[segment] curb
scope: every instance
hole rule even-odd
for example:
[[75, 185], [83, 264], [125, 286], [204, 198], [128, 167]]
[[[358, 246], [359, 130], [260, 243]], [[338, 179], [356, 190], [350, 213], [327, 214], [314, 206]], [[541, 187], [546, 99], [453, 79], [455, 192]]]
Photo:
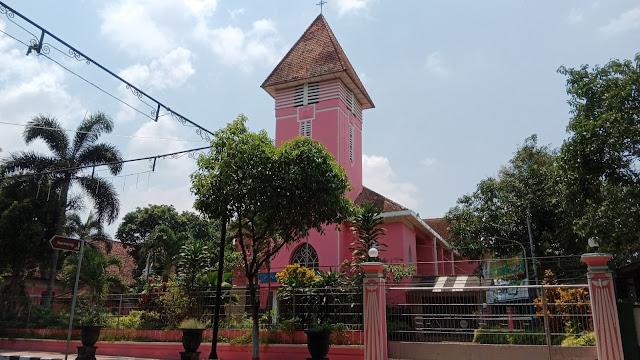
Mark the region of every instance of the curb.
[[61, 358], [41, 357], [37, 357], [20, 355], [16, 355], [0, 354], [0, 360], [64, 360]]

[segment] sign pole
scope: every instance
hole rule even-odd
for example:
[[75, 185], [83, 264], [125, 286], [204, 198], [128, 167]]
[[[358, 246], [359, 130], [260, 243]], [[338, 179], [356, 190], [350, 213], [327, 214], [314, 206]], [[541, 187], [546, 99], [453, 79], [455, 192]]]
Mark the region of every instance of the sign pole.
[[85, 242], [83, 238], [81, 241], [80, 252], [78, 262], [76, 275], [73, 292], [69, 323], [67, 339], [65, 354], [65, 360], [69, 359], [68, 358], [69, 348], [71, 338], [73, 321], [74, 314], [76, 301], [79, 278], [81, 267]]

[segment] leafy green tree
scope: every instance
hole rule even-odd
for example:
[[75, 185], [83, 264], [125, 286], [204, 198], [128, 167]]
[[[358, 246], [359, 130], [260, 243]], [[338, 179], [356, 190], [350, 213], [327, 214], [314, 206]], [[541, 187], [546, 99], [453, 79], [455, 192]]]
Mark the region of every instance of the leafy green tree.
[[[57, 191], [56, 197], [60, 198], [55, 227], [55, 234], [62, 234], [66, 221], [66, 213], [70, 206], [69, 190], [75, 184], [92, 200], [99, 221], [105, 220], [110, 224], [117, 219], [120, 204], [114, 187], [104, 179], [82, 171], [78, 168], [109, 162], [108, 168], [112, 175], [117, 175], [122, 169], [122, 156], [115, 146], [107, 143], [97, 143], [101, 134], [111, 132], [114, 124], [108, 116], [100, 111], [83, 119], [77, 129], [75, 135], [71, 140], [55, 117], [39, 115], [29, 121], [23, 135], [27, 144], [39, 139], [44, 141], [53, 155], [44, 155], [31, 151], [23, 151], [11, 154], [2, 161], [2, 169], [0, 175], [5, 176], [25, 171], [37, 173], [50, 172], [46, 177], [47, 183]], [[49, 271], [49, 282], [47, 288], [47, 296], [43, 299], [46, 306], [50, 304], [53, 287], [57, 271], [59, 251], [55, 249]]]
[[[150, 205], [143, 208], [138, 207], [135, 211], [130, 212], [125, 215], [117, 230], [115, 237], [124, 244], [135, 247], [131, 252], [137, 264], [136, 277], [142, 274], [144, 269], [146, 269], [150, 246], [144, 243], [148, 240], [150, 234], [159, 226], [166, 226], [175, 234], [186, 233], [189, 237], [199, 241], [210, 242], [219, 238], [219, 223], [215, 220], [208, 220], [192, 212], [185, 211], [181, 213], [177, 212], [173, 205]], [[213, 260], [218, 258], [218, 251], [217, 247], [211, 247], [212, 250], [210, 254]]]
[[178, 231], [179, 218], [179, 214], [176, 210], [173, 205], [150, 205], [143, 208], [137, 207], [136, 210], [125, 214], [117, 230], [115, 237], [124, 244], [128, 245], [137, 246], [142, 245], [147, 238], [154, 230], [158, 226], [163, 225], [168, 227], [174, 231]]
[[258, 133], [250, 132], [245, 125], [247, 118], [241, 114], [233, 123], [215, 133], [209, 155], [198, 158], [198, 169], [192, 176], [192, 191], [196, 196], [195, 208], [210, 218], [220, 219], [225, 223], [230, 219], [234, 220], [228, 227], [234, 233], [242, 254], [243, 269], [247, 280], [253, 319], [252, 346], [252, 358], [259, 358], [258, 338], [259, 304], [257, 295], [259, 270], [284, 246], [301, 240], [307, 229], [315, 229], [322, 233], [323, 225], [339, 222], [350, 209], [350, 202], [344, 193], [349, 187], [348, 179], [344, 171], [320, 143], [311, 139], [297, 138], [276, 149], [273, 142], [263, 130]]
[[[55, 212], [57, 205], [57, 201], [47, 201], [46, 196], [35, 196], [38, 185], [36, 178], [29, 177], [12, 180], [5, 180], [0, 185], [0, 249], [0, 268], [7, 268], [6, 282], [2, 289], [2, 295], [12, 299], [9, 308], [16, 309], [15, 300], [24, 293], [24, 280], [37, 267], [42, 265], [42, 260], [51, 255], [52, 250], [47, 241], [53, 236], [56, 217]], [[40, 192], [46, 194], [49, 187], [45, 184], [41, 184]]]
[[537, 255], [581, 254], [584, 249], [578, 242], [571, 226], [570, 218], [562, 206], [562, 193], [558, 181], [554, 152], [546, 146], [537, 146], [537, 137], [533, 135], [525, 140], [508, 164], [500, 169], [497, 178], [490, 177], [481, 181], [477, 186], [477, 190], [458, 199], [457, 204], [447, 212], [446, 218], [450, 223], [451, 238], [450, 243], [465, 255], [476, 259], [484, 254], [499, 258], [511, 256], [521, 249], [516, 243], [495, 241], [494, 237], [511, 239], [524, 244], [530, 243], [527, 222], [530, 222], [535, 249]]
[[620, 265], [640, 258], [640, 127], [640, 52], [633, 60], [613, 60], [603, 66], [572, 68], [560, 67], [559, 72], [567, 77], [566, 85], [572, 117], [567, 128], [570, 136], [562, 145], [559, 164], [566, 196], [566, 206], [574, 220], [573, 225], [584, 247], [588, 238], [596, 238], [602, 250], [611, 252]]

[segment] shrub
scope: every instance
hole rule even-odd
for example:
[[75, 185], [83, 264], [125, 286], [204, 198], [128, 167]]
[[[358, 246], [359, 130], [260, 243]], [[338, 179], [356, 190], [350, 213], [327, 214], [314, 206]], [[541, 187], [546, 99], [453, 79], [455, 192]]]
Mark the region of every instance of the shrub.
[[490, 327], [486, 328], [479, 328], [474, 331], [474, 335], [473, 342], [480, 344], [509, 344], [509, 340], [505, 329], [497, 327]]
[[562, 341], [561, 346], [595, 346], [595, 336], [594, 332], [588, 332], [578, 336], [568, 336]]
[[243, 345], [250, 344], [252, 339], [252, 335], [251, 332], [246, 332], [246, 333], [242, 335], [232, 339], [228, 342], [232, 345]]
[[[68, 324], [69, 319], [67, 315], [63, 314], [59, 314], [55, 312], [50, 308], [38, 306], [32, 307], [29, 322], [29, 327], [34, 328], [65, 328]], [[21, 323], [25, 325], [25, 322]]]
[[508, 333], [507, 338], [509, 343], [515, 345], [546, 345], [546, 336], [544, 332], [536, 331], [536, 333], [522, 333], [518, 332]]

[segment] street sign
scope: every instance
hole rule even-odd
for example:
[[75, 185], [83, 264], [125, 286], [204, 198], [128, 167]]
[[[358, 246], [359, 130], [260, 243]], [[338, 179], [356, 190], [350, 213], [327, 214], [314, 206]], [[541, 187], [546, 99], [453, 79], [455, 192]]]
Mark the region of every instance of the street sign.
[[81, 247], [81, 240], [77, 239], [69, 238], [58, 235], [54, 235], [50, 240], [51, 247], [58, 250], [72, 251], [76, 252], [80, 251]]

